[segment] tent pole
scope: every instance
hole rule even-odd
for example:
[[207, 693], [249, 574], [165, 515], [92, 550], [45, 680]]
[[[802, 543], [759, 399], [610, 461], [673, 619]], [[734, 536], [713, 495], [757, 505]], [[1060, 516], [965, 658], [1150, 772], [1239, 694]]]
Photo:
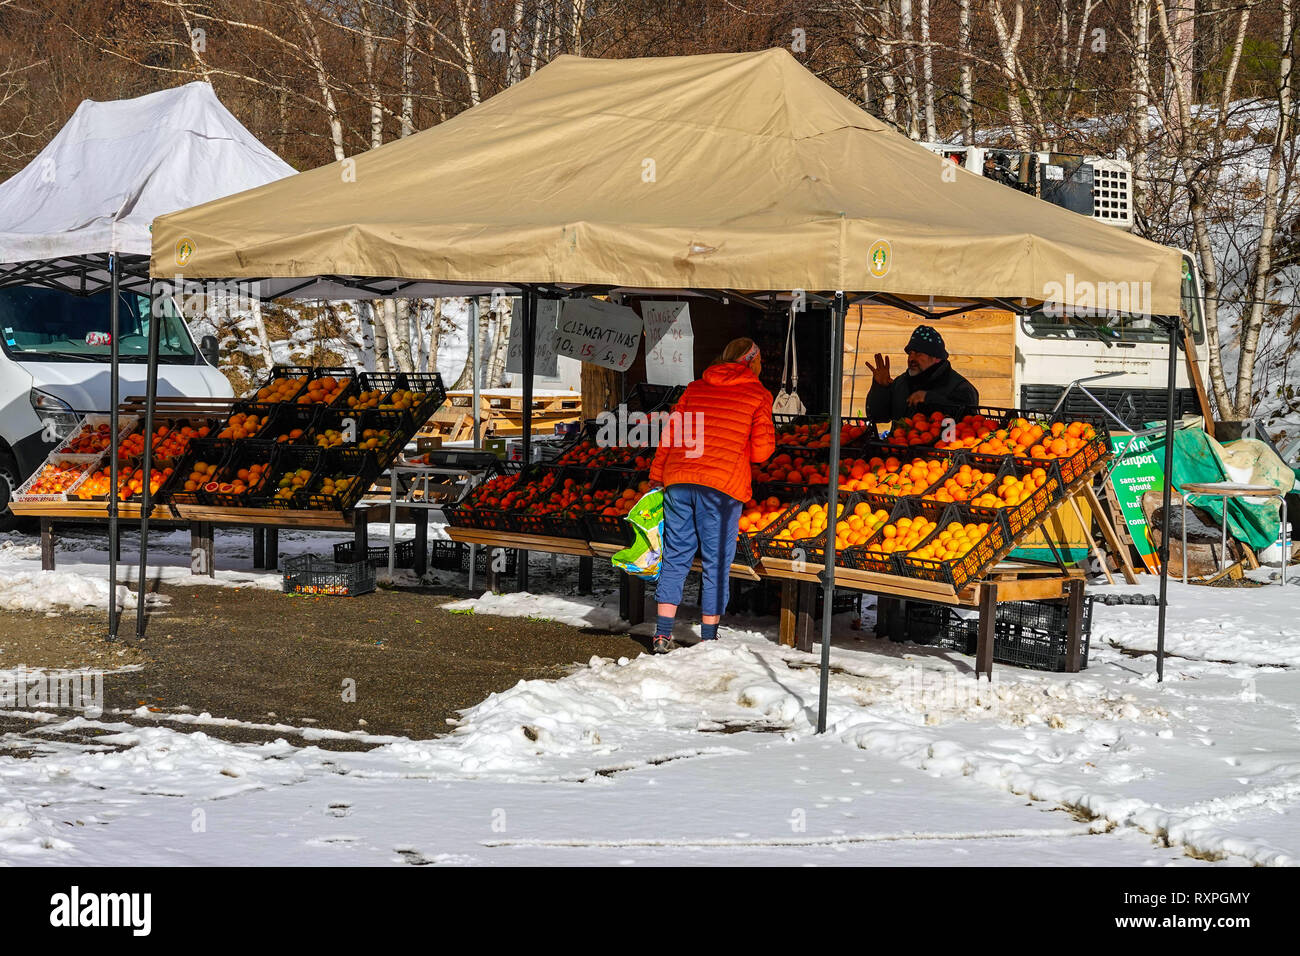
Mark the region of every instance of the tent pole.
[[846, 300], [843, 291], [836, 291], [831, 328], [831, 371], [828, 425], [829, 435], [827, 522], [825, 556], [825, 571], [822, 577], [823, 597], [820, 669], [817, 733], [824, 733], [826, 729], [828, 685], [835, 572], [835, 535], [838, 519], [838, 479], [841, 444], [841, 411], [843, 367], [843, 346], [846, 310]]
[[153, 503], [151, 489], [154, 419], [157, 389], [158, 358], [161, 327], [163, 319], [161, 307], [166, 300], [162, 295], [155, 295], [150, 298], [151, 303], [147, 366], [146, 403], [145, 409], [143, 462], [144, 478], [142, 484], [138, 583], [137, 594], [136, 637], [142, 640], [145, 630], [145, 600], [147, 565], [149, 516]]
[[108, 549], [109, 575], [109, 622], [108, 641], [118, 640], [118, 616], [116, 607], [117, 559], [119, 535], [118, 519], [119, 387], [120, 360], [119, 351], [119, 311], [120, 259], [118, 253], [110, 253], [110, 469], [110, 484], [108, 502], [109, 536]]
[[472, 387], [472, 411], [474, 435], [473, 448], [482, 449], [481, 417], [480, 402], [481, 402], [479, 328], [479, 300], [477, 296], [471, 296], [469, 301], [470, 319]]
[[[522, 377], [522, 467], [526, 469], [531, 462], [533, 381], [535, 362], [536, 293], [526, 289], [523, 294], [523, 317], [524, 321]], [[528, 591], [528, 552], [520, 550], [518, 558], [517, 582], [519, 591]]]
[[[1181, 323], [1176, 316], [1168, 325], [1168, 349], [1167, 413], [1166, 420], [1164, 473], [1160, 557], [1161, 564], [1156, 663], [1158, 683], [1163, 681], [1163, 663], [1166, 627], [1170, 527], [1171, 523], [1171, 505], [1176, 384], [1178, 350], [1176, 333]], [[1183, 521], [1187, 521], [1186, 506], [1184, 502], [1181, 516]], [[1181, 557], [1185, 567], [1187, 556], [1185, 552]]]

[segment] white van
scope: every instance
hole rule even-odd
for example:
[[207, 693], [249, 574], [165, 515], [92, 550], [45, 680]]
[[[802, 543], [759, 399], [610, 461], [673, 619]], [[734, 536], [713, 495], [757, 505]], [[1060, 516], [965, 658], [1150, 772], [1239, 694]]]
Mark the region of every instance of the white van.
[[[35, 471], [83, 413], [110, 411], [110, 291], [82, 297], [63, 290], [34, 286], [0, 287], [0, 528], [13, 523], [8, 507], [11, 493]], [[214, 367], [216, 340], [205, 336], [203, 349], [197, 347], [183, 319], [175, 311], [170, 298], [165, 298], [159, 349], [158, 396], [234, 397], [230, 382]], [[146, 393], [148, 335], [152, 302], [148, 295], [121, 289], [119, 309], [119, 398]]]

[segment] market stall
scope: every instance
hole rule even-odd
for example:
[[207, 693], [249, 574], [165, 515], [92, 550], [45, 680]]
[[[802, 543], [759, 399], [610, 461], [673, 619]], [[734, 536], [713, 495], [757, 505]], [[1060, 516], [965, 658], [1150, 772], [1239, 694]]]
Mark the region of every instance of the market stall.
[[[349, 159], [349, 176], [338, 163], [155, 221], [152, 271], [175, 272], [178, 248], [186, 248], [185, 275], [262, 278], [266, 293], [317, 297], [516, 293], [524, 295], [523, 377], [526, 397], [531, 386], [541, 298], [584, 303], [625, 294], [706, 295], [727, 303], [802, 302], [824, 310], [830, 329], [829, 422], [827, 508], [838, 502], [844, 325], [849, 306], [865, 302], [903, 303], [941, 321], [943, 313], [923, 305], [933, 295], [1020, 312], [1050, 296], [1064, 306], [1087, 305], [1088, 289], [1117, 281], [1138, 283], [1155, 314], [1177, 316], [1180, 309], [1180, 253], [1081, 218], [945, 164], [828, 88], [781, 49], [755, 53], [617, 60], [560, 57], [535, 75], [437, 127]], [[832, 548], [821, 578], [828, 611], [837, 581]], [[823, 663], [829, 647], [829, 613], [823, 615]]]
[[[369, 515], [357, 505], [446, 398], [439, 373], [368, 373], [356, 369], [276, 366], [268, 372], [265, 382], [244, 399], [166, 399], [153, 405], [153, 433], [146, 433], [143, 403], [130, 400], [119, 409], [117, 439], [114, 443], [112, 416], [86, 415], [13, 497], [14, 513], [41, 519], [44, 566], [52, 568], [54, 522], [110, 519], [114, 445], [117, 453], [117, 514], [122, 520], [140, 519], [148, 502], [150, 520], [180, 522], [193, 527], [201, 555], [195, 571], [210, 574], [215, 570], [212, 539], [213, 526], [250, 526], [275, 532], [283, 528], [353, 530], [363, 548]], [[267, 548], [263, 530], [261, 545], [264, 563]], [[269, 549], [274, 564], [274, 538]]]

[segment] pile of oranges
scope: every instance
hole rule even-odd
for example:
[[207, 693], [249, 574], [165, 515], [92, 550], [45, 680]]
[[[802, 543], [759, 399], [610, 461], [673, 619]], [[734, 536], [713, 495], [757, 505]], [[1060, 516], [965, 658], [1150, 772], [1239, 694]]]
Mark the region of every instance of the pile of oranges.
[[[808, 448], [826, 448], [830, 447], [829, 421], [783, 425], [776, 433], [776, 443], [778, 447], [785, 445]], [[861, 438], [867, 434], [868, 426], [860, 423], [842, 423], [841, 428], [841, 445], [846, 445]]]
[[887, 440], [893, 444], [914, 445], [934, 445], [940, 440], [943, 430], [944, 414], [937, 411], [927, 415], [919, 412], [910, 417], [901, 418], [893, 424]]
[[761, 502], [752, 499], [745, 505], [739, 520], [739, 532], [743, 534], [755, 534], [766, 529], [784, 513], [788, 506], [775, 496], [770, 496]]
[[1022, 503], [1047, 482], [1047, 473], [1042, 467], [1035, 467], [1022, 476], [1006, 475], [995, 490], [987, 491], [971, 500], [971, 504], [983, 507], [1011, 507]]
[[331, 376], [322, 376], [309, 381], [305, 392], [297, 398], [297, 404], [303, 405], [316, 404], [330, 404], [352, 383], [350, 378], [337, 379]]
[[955, 422], [954, 435], [950, 440], [936, 442], [936, 447], [950, 449], [972, 448], [990, 434], [997, 430], [1001, 426], [998, 421], [979, 414], [965, 416]]
[[382, 390], [367, 390], [347, 397], [346, 403], [349, 408], [359, 410], [378, 408], [386, 393]]
[[338, 446], [342, 444], [343, 440], [341, 431], [337, 429], [325, 429], [316, 436], [315, 443], [318, 447], [325, 448], [329, 448]]
[[70, 441], [66, 449], [67, 453], [80, 454], [96, 454], [108, 448], [111, 441], [110, 428], [108, 422], [97, 425], [84, 424], [78, 435]]
[[892, 523], [885, 524], [881, 530], [881, 537], [867, 549], [868, 553], [878, 556], [910, 551], [935, 530], [937, 524], [922, 516], [914, 518], [901, 517]]
[[396, 389], [378, 406], [382, 410], [409, 410], [422, 402], [426, 397], [427, 393], [401, 389]]
[[943, 485], [925, 496], [925, 499], [946, 502], [964, 502], [987, 487], [996, 480], [996, 474], [962, 464], [954, 475], [946, 479]]
[[634, 488], [626, 488], [619, 494], [615, 492], [615, 497], [603, 507], [599, 509], [600, 515], [611, 516], [623, 516], [628, 514], [640, 497], [649, 491], [651, 486], [649, 481], [642, 481]]
[[[195, 427], [184, 425], [178, 428], [164, 423], [155, 428], [152, 447], [154, 460], [170, 459], [178, 457], [185, 452], [191, 439], [198, 437], [205, 437], [211, 432], [207, 425]], [[119, 460], [142, 456], [144, 452], [144, 432], [136, 432], [124, 439], [119, 445]]]
[[974, 447], [977, 452], [992, 454], [1012, 454], [1019, 458], [1044, 459], [1069, 458], [1097, 436], [1094, 427], [1082, 422], [1054, 423], [1049, 426], [1022, 418], [1016, 418], [1007, 427], [996, 430]]
[[217, 437], [221, 439], [242, 439], [253, 438], [266, 425], [267, 416], [238, 412], [233, 414], [223, 429], [219, 432]]
[[[136, 497], [143, 493], [144, 473], [141, 468], [126, 469], [127, 473], [123, 476], [120, 475], [120, 489], [123, 497]], [[162, 469], [150, 469], [149, 474], [150, 496], [155, 495], [163, 483], [172, 475], [173, 470], [170, 466]]]
[[845, 489], [901, 496], [919, 494], [940, 480], [950, 463], [940, 459], [915, 459], [905, 464], [892, 456], [884, 460], [873, 458], [866, 463], [869, 470], [864, 470], [860, 475], [855, 465], [848, 480], [841, 487]]
[[989, 529], [989, 523], [964, 523], [956, 521], [949, 524], [924, 545], [911, 552], [910, 557], [926, 560], [943, 561], [955, 560], [965, 555], [982, 539]]
[[84, 474], [84, 467], [73, 462], [48, 462], [27, 489], [27, 494], [40, 495], [62, 494]]
[[217, 468], [215, 463], [196, 462], [190, 474], [183, 485], [183, 490], [187, 492], [195, 492], [214, 479]]
[[319, 493], [331, 497], [344, 495], [356, 479], [355, 476], [342, 474], [323, 478]]
[[204, 490], [208, 492], [219, 492], [225, 494], [243, 494], [249, 491], [257, 490], [262, 484], [269, 462], [259, 462], [235, 469], [233, 475], [228, 472], [224, 475], [226, 481], [209, 481], [204, 486]]
[[[83, 500], [95, 498], [107, 497], [111, 487], [110, 466], [104, 466], [87, 477], [75, 493], [78, 498]], [[125, 469], [119, 472], [119, 491], [121, 490], [125, 476]]]
[[[873, 511], [867, 503], [859, 503], [846, 516], [844, 504], [837, 504], [837, 518], [835, 530], [835, 547], [837, 551], [865, 543], [875, 531], [887, 522], [888, 514], [882, 510]], [[827, 510], [825, 505], [815, 504], [799, 512], [786, 527], [781, 529], [774, 537], [778, 540], [802, 540], [823, 535], [827, 528]]]
[[387, 429], [366, 428], [362, 432], [356, 447], [365, 450], [373, 450], [386, 448], [391, 439], [391, 432]]
[[308, 383], [308, 379], [305, 375], [300, 377], [277, 377], [265, 386], [259, 389], [256, 396], [258, 401], [265, 402], [273, 402], [290, 401]]
[[290, 470], [280, 477], [273, 497], [277, 500], [291, 500], [297, 491], [305, 487], [310, 480], [313, 473], [308, 469], [303, 469]]

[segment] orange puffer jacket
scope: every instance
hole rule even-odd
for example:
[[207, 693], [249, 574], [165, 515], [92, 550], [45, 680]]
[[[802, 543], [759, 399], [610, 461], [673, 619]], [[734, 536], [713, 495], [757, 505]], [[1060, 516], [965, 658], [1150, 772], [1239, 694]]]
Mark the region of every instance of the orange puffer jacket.
[[661, 485], [698, 484], [718, 490], [742, 502], [751, 498], [751, 462], [764, 462], [776, 450], [771, 395], [748, 366], [740, 363], [728, 363], [709, 367], [701, 379], [689, 384], [660, 434], [660, 443], [650, 471], [650, 481]]

